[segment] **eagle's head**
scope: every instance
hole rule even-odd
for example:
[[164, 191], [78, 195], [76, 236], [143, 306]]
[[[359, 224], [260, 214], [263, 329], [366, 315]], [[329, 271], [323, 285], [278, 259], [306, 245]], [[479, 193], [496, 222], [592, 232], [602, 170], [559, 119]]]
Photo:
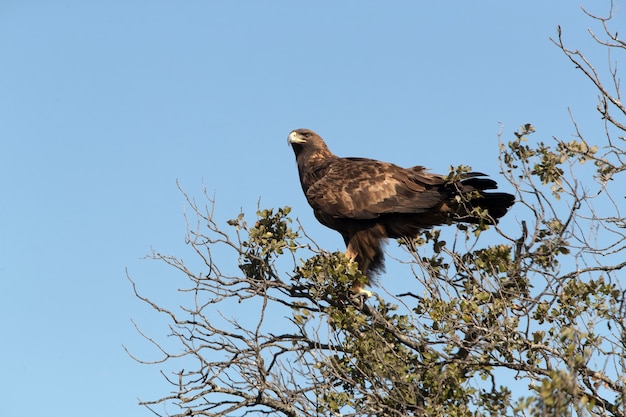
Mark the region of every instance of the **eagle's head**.
[[322, 138], [316, 133], [308, 129], [298, 129], [291, 131], [288, 137], [288, 144], [290, 144], [294, 150], [296, 157], [313, 158], [317, 159], [332, 155]]
[[338, 159], [330, 151], [321, 137], [314, 132], [308, 129], [297, 129], [290, 132], [288, 136], [288, 143], [293, 148], [295, 156], [301, 183], [303, 189], [306, 195], [308, 188], [322, 176], [326, 170], [320, 164], [327, 165], [334, 159]]
[[305, 144], [314, 137], [321, 139], [316, 133], [308, 129], [298, 129], [291, 131], [288, 137], [288, 143], [292, 145], [303, 145]]

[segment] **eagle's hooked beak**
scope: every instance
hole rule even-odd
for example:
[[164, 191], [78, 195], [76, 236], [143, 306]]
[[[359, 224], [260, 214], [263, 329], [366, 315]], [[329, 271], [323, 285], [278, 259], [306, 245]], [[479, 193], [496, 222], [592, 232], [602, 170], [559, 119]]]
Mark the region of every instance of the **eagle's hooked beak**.
[[289, 134], [288, 139], [288, 144], [301, 144], [306, 142], [306, 138], [305, 140], [297, 131], [293, 131]]

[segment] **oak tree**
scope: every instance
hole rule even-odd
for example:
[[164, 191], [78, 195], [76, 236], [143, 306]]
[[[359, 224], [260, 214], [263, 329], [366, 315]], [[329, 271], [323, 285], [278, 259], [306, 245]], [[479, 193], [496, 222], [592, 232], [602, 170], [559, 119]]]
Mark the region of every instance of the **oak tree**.
[[[159, 312], [169, 324], [170, 339], [142, 333], [162, 356], [156, 362], [171, 387], [171, 393], [141, 402], [157, 415], [194, 416], [258, 415], [311, 416], [364, 416], [586, 415], [622, 417], [626, 415], [626, 298], [622, 271], [626, 265], [626, 219], [622, 213], [624, 192], [626, 109], [622, 101], [617, 65], [612, 60], [605, 70], [594, 67], [580, 50], [570, 49], [560, 28], [552, 42], [596, 88], [600, 97], [597, 109], [604, 123], [601, 134], [586, 135], [573, 121], [574, 139], [540, 139], [530, 123], [500, 141], [502, 173], [517, 196], [516, 208], [507, 226], [455, 226], [426, 230], [415, 240], [401, 241], [411, 273], [403, 279], [405, 292], [392, 294], [374, 287], [375, 295], [369, 299], [351, 294], [350, 283], [364, 279], [356, 265], [339, 252], [331, 253], [319, 247], [292, 218], [288, 207], [259, 210], [252, 219], [242, 213], [226, 223], [216, 221], [214, 201], [206, 195], [200, 202], [184, 193], [192, 214], [186, 239], [197, 262], [192, 266], [177, 257], [154, 252], [151, 257], [177, 269], [187, 284], [180, 289], [185, 304], [176, 307], [144, 295], [133, 283], [137, 297]], [[601, 30], [589, 35], [614, 58], [626, 52], [626, 45], [611, 28], [611, 18], [588, 14]], [[469, 168], [455, 166], [450, 173], [451, 180]]]

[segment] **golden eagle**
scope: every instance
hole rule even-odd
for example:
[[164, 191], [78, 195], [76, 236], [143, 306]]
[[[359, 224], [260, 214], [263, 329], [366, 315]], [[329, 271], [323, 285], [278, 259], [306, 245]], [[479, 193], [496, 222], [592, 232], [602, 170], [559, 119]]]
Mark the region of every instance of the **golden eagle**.
[[[384, 256], [382, 245], [387, 238], [414, 238], [424, 229], [453, 222], [478, 223], [496, 223], [514, 203], [514, 195], [501, 192], [485, 192], [497, 188], [496, 182], [477, 172], [463, 173], [458, 181], [447, 181], [444, 176], [430, 173], [422, 166], [403, 168], [393, 164], [365, 158], [342, 158], [333, 154], [319, 135], [309, 129], [296, 129], [289, 134], [288, 141], [295, 153], [301, 185], [308, 202], [313, 209], [315, 217], [324, 225], [339, 232], [342, 236], [347, 247], [346, 255], [357, 262], [360, 269], [368, 278], [384, 269]], [[487, 211], [488, 217], [476, 215], [475, 208]], [[353, 292], [363, 292], [362, 285], [355, 285]]]

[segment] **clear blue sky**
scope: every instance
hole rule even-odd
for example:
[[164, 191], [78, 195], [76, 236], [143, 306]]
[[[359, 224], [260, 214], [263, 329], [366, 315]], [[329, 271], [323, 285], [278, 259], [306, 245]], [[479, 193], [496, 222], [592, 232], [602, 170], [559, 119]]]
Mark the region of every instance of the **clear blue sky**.
[[252, 216], [260, 197], [263, 208], [289, 205], [318, 243], [330, 250], [343, 248], [339, 235], [317, 224], [301, 192], [292, 151], [285, 142], [290, 130], [305, 127], [318, 131], [338, 155], [374, 157], [404, 165], [424, 165], [443, 173], [452, 164], [467, 164], [498, 178], [497, 135], [502, 122], [507, 139], [519, 125], [530, 121], [538, 128], [537, 138], [568, 137], [574, 132], [567, 111], [570, 106], [583, 128], [598, 123], [594, 90], [549, 40], [560, 23], [567, 41], [604, 63], [606, 59], [589, 41], [586, 30], [591, 24], [578, 7], [587, 3], [595, 13], [606, 13], [609, 1], [453, 1], [439, 2], [397, 1], [292, 2], [288, 1], [2, 1], [0, 5], [0, 181], [0, 367], [3, 377], [0, 392], [0, 415], [147, 416], [152, 414], [137, 405], [137, 397], [148, 398], [169, 392], [156, 367], [139, 366], [124, 353], [122, 343], [148, 356], [129, 319], [164, 336], [161, 319], [133, 297], [125, 269], [152, 295], [167, 299], [171, 286], [157, 285], [172, 274], [164, 265], [141, 259], [153, 248], [176, 256], [185, 253], [183, 203], [176, 180], [192, 195], [200, 197], [203, 183], [216, 196], [218, 218], [229, 219], [242, 209]]

